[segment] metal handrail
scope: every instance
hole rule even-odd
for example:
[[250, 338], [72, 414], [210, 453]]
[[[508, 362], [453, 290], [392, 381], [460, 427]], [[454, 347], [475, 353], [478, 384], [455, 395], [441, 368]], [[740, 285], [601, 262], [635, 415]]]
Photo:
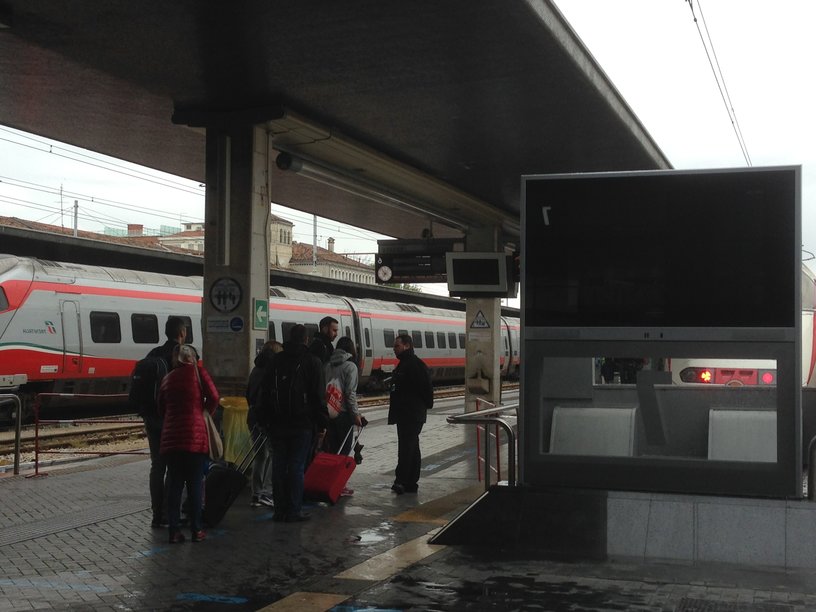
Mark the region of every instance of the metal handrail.
[[[491, 408], [487, 410], [456, 415], [448, 416], [447, 422], [453, 424], [500, 425], [505, 432], [508, 442], [508, 486], [515, 486], [516, 458], [515, 454], [516, 438], [512, 425], [504, 419], [497, 416], [509, 410], [514, 410], [518, 409], [518, 403]], [[489, 443], [486, 437], [485, 442], [485, 463], [489, 465]], [[490, 480], [486, 470], [485, 477], [485, 488], [488, 489]]]

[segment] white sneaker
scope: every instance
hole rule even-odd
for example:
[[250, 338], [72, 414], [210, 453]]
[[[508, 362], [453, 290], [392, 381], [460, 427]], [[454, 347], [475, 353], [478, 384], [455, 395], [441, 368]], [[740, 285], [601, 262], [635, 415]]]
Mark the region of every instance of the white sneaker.
[[253, 507], [258, 507], [262, 506], [259, 496], [253, 495], [251, 499], [250, 506]]
[[264, 494], [263, 494], [259, 496], [258, 500], [260, 504], [270, 507], [274, 507], [274, 505], [272, 497], [268, 495]]

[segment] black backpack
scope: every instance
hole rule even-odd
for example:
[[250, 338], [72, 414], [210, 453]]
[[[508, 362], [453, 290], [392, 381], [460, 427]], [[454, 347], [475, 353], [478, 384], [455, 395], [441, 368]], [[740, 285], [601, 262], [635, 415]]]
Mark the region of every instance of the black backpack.
[[307, 404], [301, 356], [284, 351], [275, 355], [270, 364], [266, 366], [260, 386], [259, 399], [257, 407], [257, 418], [263, 426], [268, 427], [278, 424], [285, 424], [292, 421], [305, 414]]
[[146, 357], [136, 363], [132, 374], [129, 395], [129, 401], [141, 417], [158, 416], [158, 397], [161, 381], [168, 372], [169, 368], [166, 360], [161, 357]]

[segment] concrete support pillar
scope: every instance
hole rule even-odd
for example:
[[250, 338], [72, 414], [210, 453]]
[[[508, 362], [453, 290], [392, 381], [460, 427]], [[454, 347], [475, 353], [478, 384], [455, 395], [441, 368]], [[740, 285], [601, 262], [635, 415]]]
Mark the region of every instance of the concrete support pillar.
[[240, 125], [207, 127], [206, 154], [205, 261], [202, 315], [204, 361], [222, 395], [243, 395], [247, 379], [256, 353], [267, 339], [268, 323], [269, 270], [268, 259], [270, 199], [269, 177], [270, 149], [268, 136], [264, 126]]
[[[500, 356], [503, 349], [500, 336], [501, 322], [501, 300], [497, 298], [468, 298], [466, 310], [466, 334], [467, 338], [465, 371], [466, 385], [465, 406], [467, 412], [475, 411], [477, 397], [497, 405], [501, 402]], [[498, 252], [498, 239], [500, 228], [483, 228], [469, 233], [466, 241], [466, 250], [474, 252]]]

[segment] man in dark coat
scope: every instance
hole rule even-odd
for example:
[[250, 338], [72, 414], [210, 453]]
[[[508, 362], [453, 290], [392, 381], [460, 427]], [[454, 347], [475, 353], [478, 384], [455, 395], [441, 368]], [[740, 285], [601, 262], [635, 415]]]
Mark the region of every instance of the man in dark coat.
[[318, 357], [322, 364], [327, 364], [334, 350], [333, 342], [338, 335], [339, 325], [338, 320], [330, 316], [325, 316], [319, 323], [319, 332], [315, 334], [314, 339], [309, 347], [309, 351]]
[[[166, 484], [165, 480], [167, 469], [166, 458], [160, 454], [160, 444], [163, 425], [163, 419], [156, 410], [143, 411], [143, 418], [149, 446], [151, 464], [149, 474], [149, 486], [153, 518], [151, 527], [158, 528], [166, 527], [168, 521], [167, 516]], [[182, 317], [171, 316], [166, 320], [165, 333], [167, 339], [165, 343], [151, 350], [146, 357], [163, 359], [167, 365], [168, 371], [173, 367], [173, 354], [175, 347], [185, 344], [187, 334], [186, 321]]]
[[265, 376], [265, 384], [269, 385], [272, 380], [279, 381], [284, 373], [288, 373], [289, 387], [286, 391], [280, 390], [274, 397], [285, 396], [286, 408], [271, 409], [269, 416], [269, 438], [272, 448], [272, 480], [274, 507], [273, 521], [296, 522], [308, 520], [309, 516], [302, 513], [305, 465], [312, 447], [315, 433], [325, 434], [328, 418], [325, 403], [325, 380], [323, 367], [318, 358], [309, 351], [307, 333], [304, 325], [294, 325], [290, 331], [289, 340], [283, 344], [283, 352], [276, 354]]
[[426, 420], [426, 413], [433, 405], [433, 391], [430, 372], [425, 363], [414, 353], [412, 336], [402, 333], [395, 339], [393, 350], [399, 362], [392, 374], [388, 423], [397, 425], [398, 447], [398, 458], [392, 490], [399, 494], [417, 492], [421, 465], [421, 455], [419, 441], [419, 435]]

